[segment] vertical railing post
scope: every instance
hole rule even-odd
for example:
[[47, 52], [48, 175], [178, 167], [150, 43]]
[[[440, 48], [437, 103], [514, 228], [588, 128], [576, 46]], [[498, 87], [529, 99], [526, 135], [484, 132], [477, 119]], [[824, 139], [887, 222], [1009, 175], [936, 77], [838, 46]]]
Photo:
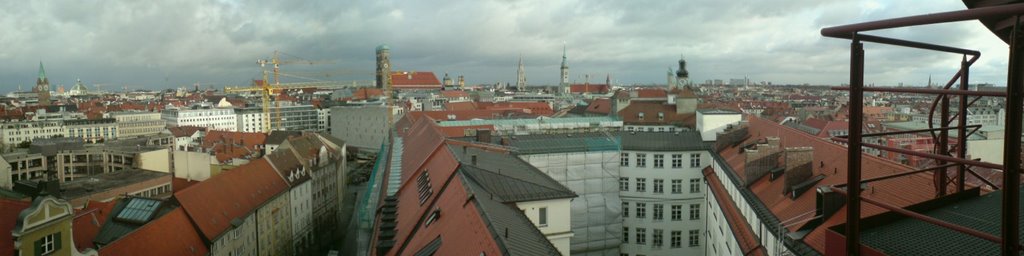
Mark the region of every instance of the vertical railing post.
[[[968, 99], [967, 95], [960, 95], [959, 100], [958, 117], [957, 132], [958, 130], [957, 151], [957, 157], [961, 159], [966, 159], [967, 141], [967, 119]], [[969, 64], [965, 54], [962, 58], [961, 67], [960, 85], [959, 89], [962, 91], [968, 91]], [[956, 192], [962, 192], [965, 188], [965, 183], [966, 165], [960, 164], [957, 169], [957, 177]]]
[[1020, 182], [1022, 110], [1024, 106], [1022, 97], [1024, 92], [1024, 55], [1024, 37], [1021, 30], [1020, 16], [1017, 16], [1011, 35], [1009, 52], [1006, 108], [1007, 112], [1005, 128], [1004, 153], [1004, 169], [1002, 207], [1002, 256], [1014, 256], [1019, 255], [1019, 230], [1020, 204], [1019, 200]]
[[860, 255], [859, 233], [861, 177], [861, 165], [863, 114], [864, 58], [863, 44], [858, 39], [855, 33], [851, 45], [850, 87], [849, 116], [849, 130], [847, 182], [848, 186], [846, 232], [846, 248], [847, 254], [853, 256]]

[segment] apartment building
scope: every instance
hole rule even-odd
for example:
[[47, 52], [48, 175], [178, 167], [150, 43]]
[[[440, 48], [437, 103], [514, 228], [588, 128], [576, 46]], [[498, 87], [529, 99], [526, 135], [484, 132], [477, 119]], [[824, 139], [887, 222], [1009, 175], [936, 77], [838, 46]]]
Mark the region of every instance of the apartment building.
[[[303, 105], [288, 103], [282, 103], [283, 105], [270, 107], [270, 125], [273, 130], [306, 131], [313, 131], [318, 129], [319, 114], [316, 108], [311, 105]], [[250, 132], [263, 132], [265, 124], [263, 120], [264, 116], [262, 107], [249, 107], [245, 108], [238, 108], [234, 110], [237, 117], [236, 124], [237, 131]]]
[[112, 112], [104, 114], [105, 117], [115, 119], [117, 128], [117, 137], [122, 138], [139, 137], [153, 135], [157, 134], [164, 130], [166, 126], [165, 120], [161, 119], [161, 113], [157, 112], [135, 111], [121, 111], [117, 112]]
[[165, 109], [161, 112], [161, 118], [165, 121], [167, 126], [173, 127], [182, 126], [189, 126], [204, 127], [212, 130], [233, 131], [237, 131], [237, 118], [233, 109], [227, 108], [217, 108], [209, 106], [194, 105], [194, 106], [182, 108], [172, 107]]
[[703, 253], [704, 241], [697, 236], [703, 233], [706, 216], [706, 210], [703, 203], [705, 194], [701, 170], [710, 165], [710, 157], [707, 146], [703, 142], [698, 131], [683, 131], [674, 133], [660, 132], [635, 132], [621, 133], [622, 148], [619, 157], [620, 174], [618, 188], [622, 206], [622, 244], [620, 254], [625, 255], [699, 255]]

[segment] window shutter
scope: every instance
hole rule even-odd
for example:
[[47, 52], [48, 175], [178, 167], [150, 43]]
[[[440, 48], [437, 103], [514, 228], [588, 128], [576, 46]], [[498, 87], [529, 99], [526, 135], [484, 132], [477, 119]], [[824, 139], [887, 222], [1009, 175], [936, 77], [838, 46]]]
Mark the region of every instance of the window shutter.
[[61, 232], [57, 232], [54, 236], [54, 251], [60, 251], [62, 247], [62, 239]]
[[43, 238], [39, 238], [41, 239], [37, 239], [34, 243], [34, 255], [37, 256], [41, 256], [43, 251], [42, 245], [43, 241]]

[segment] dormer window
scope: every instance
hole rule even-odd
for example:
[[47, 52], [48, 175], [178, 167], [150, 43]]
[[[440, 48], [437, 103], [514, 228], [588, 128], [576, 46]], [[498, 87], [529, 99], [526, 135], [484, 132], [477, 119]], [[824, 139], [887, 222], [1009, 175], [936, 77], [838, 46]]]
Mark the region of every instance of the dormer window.
[[660, 121], [664, 121], [664, 114], [663, 112], [659, 112], [658, 115], [658, 120]]
[[638, 119], [639, 121], [643, 121], [645, 116], [643, 112], [639, 112], [641, 113], [638, 113]]

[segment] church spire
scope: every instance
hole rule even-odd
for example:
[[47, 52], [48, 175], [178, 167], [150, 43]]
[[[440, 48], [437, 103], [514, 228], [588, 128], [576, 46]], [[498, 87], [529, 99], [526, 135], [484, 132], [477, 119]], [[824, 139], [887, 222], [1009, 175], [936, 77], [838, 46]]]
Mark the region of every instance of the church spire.
[[520, 54], [518, 67], [517, 74], [517, 84], [516, 82], [517, 91], [524, 92], [526, 91], [526, 83], [525, 70], [522, 58], [522, 55]]
[[39, 66], [38, 77], [39, 81], [43, 81], [47, 80], [46, 77], [44, 67], [41, 61], [40, 60]]

